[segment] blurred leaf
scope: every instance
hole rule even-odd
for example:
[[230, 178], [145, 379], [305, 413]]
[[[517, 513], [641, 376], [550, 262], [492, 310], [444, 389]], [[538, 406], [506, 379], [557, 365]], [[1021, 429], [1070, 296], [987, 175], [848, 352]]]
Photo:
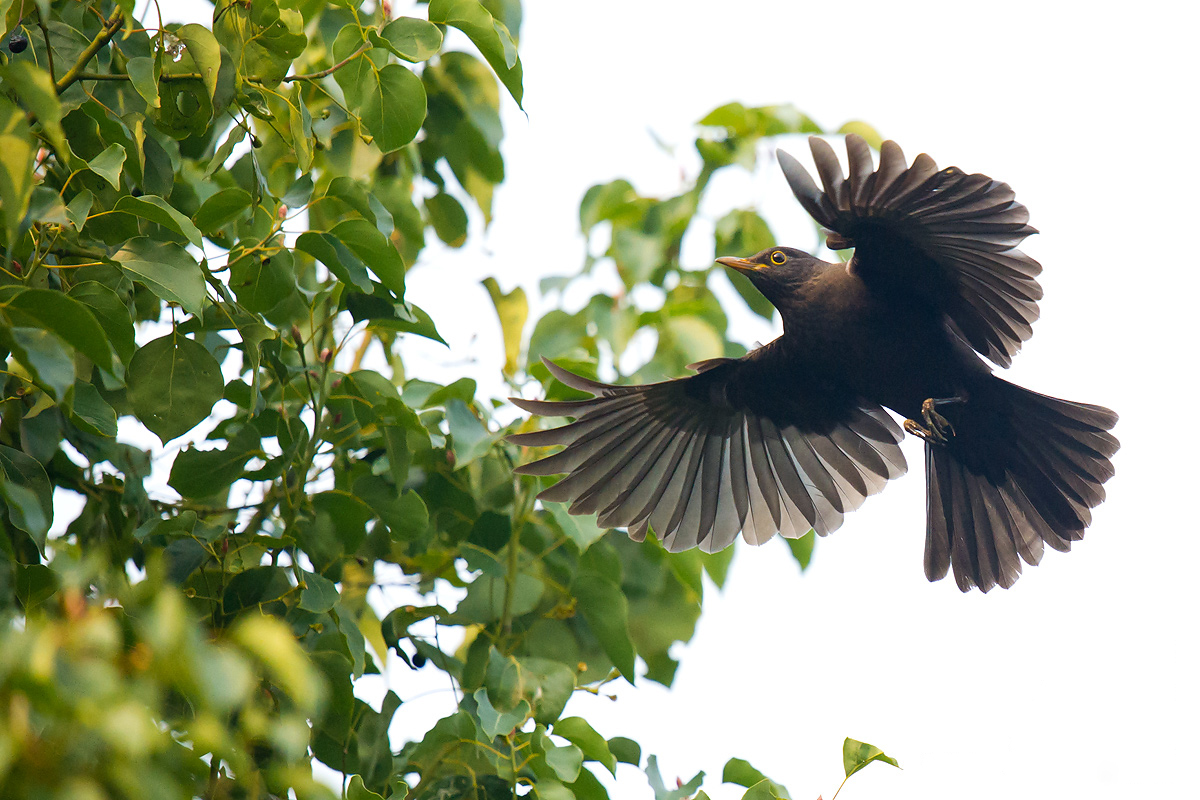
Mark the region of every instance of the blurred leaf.
[[856, 134], [865, 139], [869, 146], [878, 151], [882, 144], [883, 138], [875, 128], [866, 122], [856, 120], [845, 122], [837, 132], [839, 134]]
[[579, 600], [579, 610], [617, 669], [632, 684], [635, 678], [634, 665], [635, 653], [628, 627], [628, 603], [619, 586], [607, 578], [591, 573], [584, 573], [577, 576], [571, 587], [571, 593]]
[[568, 507], [562, 503], [547, 502], [543, 505], [552, 515], [565, 535], [577, 545], [581, 551], [585, 551], [596, 541], [605, 535], [609, 529], [599, 527], [597, 523], [597, 514], [581, 515], [573, 515], [568, 512]]
[[655, 800], [684, 800], [694, 795], [702, 783], [705, 772], [699, 772], [692, 780], [673, 789], [667, 790], [658, 767], [656, 755], [649, 755], [647, 759], [645, 771], [648, 781], [654, 793]]
[[505, 354], [504, 373], [510, 377], [514, 375], [518, 367], [523, 330], [528, 317], [529, 308], [524, 289], [518, 286], [506, 294], [502, 293], [495, 278], [489, 277], [482, 281], [492, 300], [501, 324]]
[[461, 247], [466, 240], [468, 224], [466, 213], [459, 201], [451, 195], [443, 191], [423, 201], [431, 223], [440, 240], [453, 247]]
[[0, 497], [3, 497], [8, 519], [13, 526], [28, 533], [40, 549], [43, 545], [53, 516], [52, 487], [44, 469], [37, 461], [19, 450], [0, 444]]
[[492, 67], [515, 101], [521, 107], [523, 91], [522, 80], [522, 67], [514, 40], [505, 25], [497, 20], [476, 0], [431, 0], [428, 9], [429, 22], [446, 24], [459, 29], [469, 37]]
[[36, 119], [45, 135], [60, 156], [67, 160], [72, 155], [61, 124], [64, 111], [50, 73], [27, 61], [11, 59], [0, 70], [0, 74], [6, 86], [15, 93], [20, 102]]
[[33, 134], [23, 112], [6, 98], [0, 96], [0, 212], [8, 240], [14, 239], [27, 209], [33, 188], [33, 160], [35, 155]]
[[462, 400], [453, 399], [446, 402], [446, 415], [450, 436], [453, 442], [456, 466], [461, 467], [474, 461], [482, 456], [490, 449], [494, 436], [488, 429], [485, 423], [478, 418]]

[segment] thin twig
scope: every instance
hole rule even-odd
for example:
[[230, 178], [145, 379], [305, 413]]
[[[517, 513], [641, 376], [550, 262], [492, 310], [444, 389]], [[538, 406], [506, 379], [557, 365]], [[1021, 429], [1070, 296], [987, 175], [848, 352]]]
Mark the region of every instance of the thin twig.
[[45, 43], [49, 74], [52, 82], [55, 80], [55, 69], [52, 49], [50, 39], [50, 35], [40, 10], [35, 5], [35, 9], [38, 27], [41, 29]]

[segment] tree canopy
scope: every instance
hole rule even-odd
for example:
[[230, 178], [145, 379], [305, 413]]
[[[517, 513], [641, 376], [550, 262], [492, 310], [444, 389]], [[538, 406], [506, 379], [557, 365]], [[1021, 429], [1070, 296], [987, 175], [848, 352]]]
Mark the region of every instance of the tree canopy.
[[[336, 791], [312, 776], [314, 759], [344, 776], [343, 797], [605, 798], [621, 763], [643, 769], [658, 800], [695, 795], [703, 777], [670, 789], [632, 731], [598, 731], [570, 710], [570, 696], [613, 680], [673, 682], [672, 644], [692, 638], [708, 580], [721, 587], [733, 553], [670, 553], [533, 499], [546, 480], [512, 475], [529, 456], [503, 436], [529, 426], [465, 377], [442, 386], [405, 371], [406, 342], [460, 321], [432, 319], [404, 289], [407, 271], [436, 268], [433, 240], [458, 248], [490, 223], [494, 193], [504, 180], [502, 104], [522, 105], [519, 0], [429, 0], [424, 18], [390, 17], [387, 4], [218, 1], [211, 26], [163, 22], [157, 5], [135, 20], [131, 0], [2, 0], [6, 44], [0, 68], [0, 350], [5, 360], [0, 415], [0, 792], [7, 797], [333, 797]], [[682, 374], [687, 363], [745, 352], [727, 336], [727, 314], [708, 286], [712, 265], [680, 263], [681, 244], [715, 171], [753, 168], [770, 136], [823, 130], [795, 107], [725, 104], [699, 121], [695, 147], [703, 166], [674, 197], [641, 196], [630, 179], [605, 177], [581, 199], [579, 217], [589, 254], [576, 273], [545, 279], [540, 289], [552, 297], [609, 260], [627, 291], [531, 318], [527, 292], [502, 275], [485, 280], [503, 332], [495, 363], [514, 392], [572, 397], [540, 364], [547, 356], [582, 374], [643, 381]], [[445, 673], [458, 698], [457, 711], [427, 730], [388, 731], [406, 689], [395, 685], [377, 708], [354, 695], [354, 682], [393, 661]], [[750, 207], [714, 220], [717, 250], [751, 253], [775, 242], [767, 223]], [[730, 759], [721, 777], [758, 799], [788, 795], [742, 759]], [[382, 574], [399, 576], [414, 602], [386, 609], [368, 597]], [[846, 776], [874, 760], [896, 763], [871, 745], [846, 740]], [[773, 309], [738, 275], [731, 280], [749, 308], [768, 319]], [[657, 341], [650, 360], [628, 356], [633, 335], [647, 329]], [[661, 307], [639, 307], [634, 287], [659, 287]], [[812, 533], [790, 544], [802, 567], [812, 559]], [[437, 585], [463, 598], [450, 609], [432, 599]], [[879, 138], [855, 121], [842, 128]]]

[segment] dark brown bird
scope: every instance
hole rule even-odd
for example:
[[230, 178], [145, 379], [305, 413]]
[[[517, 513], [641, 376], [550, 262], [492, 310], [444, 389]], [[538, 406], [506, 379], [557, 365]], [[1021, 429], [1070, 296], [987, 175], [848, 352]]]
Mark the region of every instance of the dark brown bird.
[[840, 526], [846, 514], [907, 469], [898, 444], [904, 433], [883, 408], [904, 416], [903, 429], [925, 440], [927, 494], [926, 575], [932, 582], [952, 571], [961, 590], [1012, 586], [1025, 563], [1038, 564], [1045, 545], [1064, 551], [1081, 538], [1113, 472], [1110, 460], [1119, 444], [1109, 432], [1118, 416], [1106, 408], [1039, 395], [996, 377], [980, 355], [1005, 368], [1030, 334], [1042, 291], [1035, 278], [1042, 267], [1015, 247], [1035, 230], [1008, 185], [954, 168], [941, 169], [924, 153], [909, 167], [895, 142], [884, 142], [877, 170], [864, 139], [850, 134], [848, 180], [829, 144], [809, 139], [824, 191], [792, 156], [779, 150], [779, 162], [797, 200], [827, 230], [830, 248], [855, 248], [849, 263], [830, 263], [789, 247], [772, 247], [749, 258], [723, 257], [716, 261], [745, 274], [782, 315], [783, 335], [739, 359], [718, 358], [693, 365], [698, 375], [648, 385], [618, 386], [590, 381], [546, 362], [555, 378], [594, 397], [579, 402], [512, 401], [534, 415], [575, 417], [569, 425], [509, 437], [523, 446], [566, 445], [560, 452], [517, 468], [521, 474], [568, 476], [538, 495], [541, 500], [570, 503], [571, 514], [598, 513], [601, 526], [626, 528], [639, 541], [652, 529], [671, 552], [698, 546], [709, 553], [730, 545], [740, 531], [750, 544], [761, 544], [774, 535], [828, 534]]

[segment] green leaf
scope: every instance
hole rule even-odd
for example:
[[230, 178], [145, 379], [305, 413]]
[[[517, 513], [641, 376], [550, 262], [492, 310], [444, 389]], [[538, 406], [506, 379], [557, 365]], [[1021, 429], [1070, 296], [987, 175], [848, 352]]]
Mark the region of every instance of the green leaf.
[[491, 446], [494, 436], [483, 421], [479, 419], [463, 401], [456, 399], [446, 402], [446, 415], [450, 436], [453, 442], [456, 467], [463, 467], [487, 453]]
[[340, 598], [336, 585], [328, 579], [319, 574], [304, 572], [304, 579], [306, 586], [302, 591], [299, 608], [316, 613], [323, 613], [332, 610]]
[[705, 773], [700, 771], [690, 782], [668, 790], [662, 778], [655, 754], [647, 757], [647, 764], [645, 770], [649, 784], [654, 792], [655, 800], [684, 800], [696, 793], [702, 783]]
[[722, 777], [722, 783], [733, 783], [748, 788], [765, 779], [764, 775], [747, 761], [740, 758], [731, 758], [724, 766]]
[[490, 737], [506, 735], [522, 724], [530, 715], [530, 705], [522, 698], [512, 710], [505, 712], [498, 711], [493, 706], [484, 687], [476, 690], [473, 696], [478, 706], [478, 713], [482, 730]]
[[39, 462], [19, 450], [0, 444], [0, 493], [9, 520], [13, 526], [28, 533], [40, 550], [45, 545], [45, 538], [53, 518], [52, 487], [44, 469]]
[[243, 475], [246, 463], [252, 455], [262, 455], [257, 434], [252, 427], [247, 426], [226, 447], [206, 450], [190, 447], [180, 452], [173, 463], [168, 483], [185, 498], [206, 498], [222, 492]]
[[364, 784], [361, 776], [356, 774], [351, 777], [349, 783], [346, 788], [346, 800], [383, 800], [382, 795], [376, 793], [366, 788]]
[[101, 327], [116, 353], [124, 363], [128, 363], [136, 349], [133, 321], [128, 308], [114, 290], [96, 281], [81, 281], [71, 288], [68, 296], [87, 306]]
[[223, 396], [224, 384], [218, 362], [203, 346], [176, 331], [148, 343], [139, 349], [130, 362], [127, 376], [128, 398], [137, 417], [165, 443], [185, 433], [207, 417], [213, 406]]
[[49, 72], [36, 66], [31, 62], [12, 59], [0, 71], [0, 75], [7, 87], [14, 91], [22, 105], [30, 112], [42, 126], [42, 130], [61, 158], [68, 163], [74, 157], [66, 141], [62, 126], [63, 108]]
[[579, 548], [581, 552], [586, 550], [595, 542], [604, 536], [608, 529], [602, 528], [597, 524], [598, 514], [580, 515], [573, 515], [569, 513], [567, 505], [563, 503], [545, 502], [544, 506], [551, 514], [565, 535], [573, 541]]
[[138, 238], [129, 241], [113, 258], [138, 281], [144, 284], [162, 299], [180, 304], [186, 312], [198, 314], [207, 296], [203, 273], [194, 259], [182, 246], [173, 243], [159, 242], [149, 238]]
[[373, 288], [366, 265], [353, 254], [340, 239], [328, 232], [307, 231], [296, 238], [296, 249], [308, 254], [322, 263], [344, 284], [355, 287], [366, 293], [370, 293]]
[[512, 35], [504, 24], [498, 21], [476, 0], [431, 0], [428, 10], [429, 22], [451, 25], [466, 33], [492, 67], [520, 108], [523, 95], [522, 67]]
[[397, 299], [403, 299], [405, 290], [405, 266], [402, 258], [391, 241], [378, 230], [376, 226], [363, 219], [347, 219], [331, 228], [330, 233], [336, 237], [377, 275], [384, 286], [391, 290]]
[[15, 358], [29, 369], [39, 386], [43, 387], [56, 399], [63, 399], [74, 384], [75, 376], [74, 355], [63, 340], [51, 331], [41, 327], [0, 327], [0, 343], [6, 338]]
[[568, 717], [553, 724], [553, 733], [570, 741], [579, 748], [583, 755], [589, 760], [596, 761], [603, 764], [615, 778], [617, 760], [610, 749], [608, 741], [598, 734], [587, 721], [580, 717]]
[[127, 153], [121, 144], [113, 143], [88, 162], [89, 169], [105, 180], [115, 189], [121, 189], [120, 176]]
[[802, 571], [806, 570], [811, 563], [813, 552], [815, 547], [816, 535], [810, 528], [809, 532], [798, 538], [793, 539], [789, 538], [784, 538], [793, 556], [798, 563]]
[[287, 97], [289, 127], [293, 148], [297, 161], [297, 166], [302, 174], [308, 173], [312, 166], [314, 153], [314, 141], [311, 116], [303, 99], [303, 92], [300, 84], [296, 83]]
[[883, 137], [874, 127], [867, 123], [859, 120], [846, 121], [836, 133], [843, 134], [856, 134], [865, 139], [869, 146], [875, 150], [879, 150], [883, 142]]
[[412, 62], [422, 62], [436, 54], [441, 47], [443, 39], [441, 31], [437, 26], [425, 20], [408, 17], [400, 17], [385, 25], [381, 32], [381, 36], [375, 35], [373, 29], [368, 32], [372, 42], [378, 46], [384, 46], [400, 58]]
[[172, 32], [185, 44], [187, 53], [192, 59], [211, 100], [216, 96], [216, 92], [221, 63], [220, 47], [211, 30], [200, 24], [190, 23], [180, 27]]
[[420, 129], [427, 112], [427, 100], [424, 85], [412, 71], [399, 64], [389, 64], [376, 72], [372, 72], [362, 101], [361, 118], [363, 124], [374, 138], [374, 143], [385, 153], [393, 152], [413, 140]]
[[78, 427], [94, 435], [110, 438], [115, 437], [117, 432], [117, 419], [116, 412], [103, 398], [93, 384], [76, 380], [71, 398], [70, 419]]
[[849, 777], [873, 761], [882, 761], [898, 768], [899, 764], [896, 760], [888, 756], [876, 746], [848, 738], [846, 738], [843, 747], [843, 759], [846, 777]]
[[[774, 245], [776, 241], [765, 220], [753, 210], [733, 210], [717, 221], [715, 228], [715, 249], [718, 256], [730, 256], [747, 257]], [[725, 274], [751, 310], [769, 321], [775, 313], [774, 306], [752, 285], [748, 278], [735, 270], [725, 269]]]
[[134, 88], [138, 92], [151, 108], [160, 108], [160, 99], [158, 87], [158, 78], [155, 67], [155, 60], [151, 57], [143, 56], [130, 59], [126, 66], [126, 71]]
[[518, 367], [523, 330], [528, 317], [529, 306], [523, 287], [517, 287], [507, 294], [502, 293], [495, 278], [489, 276], [483, 282], [495, 307], [501, 326], [505, 352], [504, 373], [510, 377], [514, 375]]
[[636, 741], [623, 737], [613, 737], [608, 740], [608, 747], [618, 762], [629, 764], [636, 767], [640, 766], [641, 756], [641, 747]]
[[[500, 619], [504, 613], [508, 592], [506, 579], [503, 575], [497, 576], [482, 574], [469, 585], [466, 595], [455, 609], [454, 616], [468, 623], [485, 623]], [[517, 575], [512, 592], [512, 601], [509, 611], [512, 617], [519, 617], [535, 610], [545, 591], [545, 584], [535, 576], [522, 572]]]
[[66, 216], [77, 232], [82, 230], [87, 221], [94, 199], [93, 193], [83, 188], [66, 206]]
[[244, 217], [246, 211], [253, 204], [253, 197], [246, 191], [237, 187], [230, 187], [216, 192], [203, 202], [192, 217], [192, 221], [197, 228], [206, 235], [212, 235], [222, 226], [230, 222]]
[[535, 720], [544, 725], [553, 724], [558, 719], [576, 688], [575, 674], [571, 668], [559, 661], [546, 658], [522, 657], [518, 661], [525, 683], [525, 695], [533, 699]]
[[580, 204], [580, 217], [581, 229], [585, 235], [601, 221], [610, 220], [637, 199], [637, 193], [627, 180], [619, 179], [609, 183], [594, 185], [589, 188]]
[[302, 650], [286, 624], [275, 618], [259, 615], [247, 615], [232, 631], [231, 638], [262, 662], [272, 680], [302, 709], [311, 711], [319, 708], [324, 698], [324, 682]]
[[25, 322], [22, 317], [35, 321], [48, 330], [52, 331], [102, 369], [112, 372], [112, 355], [105, 332], [86, 305], [61, 292], [47, 289], [28, 289], [18, 293], [9, 300], [6, 308], [18, 324]]
[[752, 785], [746, 793], [742, 796], [741, 800], [789, 800], [789, 796], [784, 788], [769, 779], [764, 779]]
[[57, 590], [59, 586], [58, 576], [47, 566], [40, 564], [17, 564], [15, 571], [14, 588], [23, 608], [27, 611], [39, 605], [52, 596]]
[[33, 187], [34, 138], [23, 111], [4, 97], [0, 95], [0, 215], [9, 241], [14, 239], [27, 210]]
[[544, 751], [543, 755], [547, 764], [559, 779], [568, 784], [578, 779], [583, 760], [583, 754], [580, 748], [574, 744], [563, 746], [554, 746], [549, 738], [542, 734]]
[[577, 598], [579, 610], [610, 659], [625, 678], [632, 684], [635, 678], [635, 650], [629, 633], [628, 620], [629, 613], [627, 601], [619, 586], [609, 579], [593, 573], [584, 573], [577, 576], [571, 587], [571, 594]]
[[249, 311], [257, 313], [266, 313], [295, 292], [296, 284], [293, 253], [286, 249], [257, 250], [233, 259], [229, 265], [229, 284], [241, 304]]
[[468, 230], [468, 219], [465, 211], [457, 199], [445, 192], [441, 192], [425, 200], [424, 205], [435, 232], [442, 241], [452, 247], [460, 247], [465, 243]]
[[202, 235], [194, 223], [187, 217], [160, 197], [152, 195], [147, 195], [137, 198], [127, 195], [120, 198], [114, 206], [114, 210], [123, 211], [167, 228], [184, 236], [189, 243], [199, 248], [203, 246]]

